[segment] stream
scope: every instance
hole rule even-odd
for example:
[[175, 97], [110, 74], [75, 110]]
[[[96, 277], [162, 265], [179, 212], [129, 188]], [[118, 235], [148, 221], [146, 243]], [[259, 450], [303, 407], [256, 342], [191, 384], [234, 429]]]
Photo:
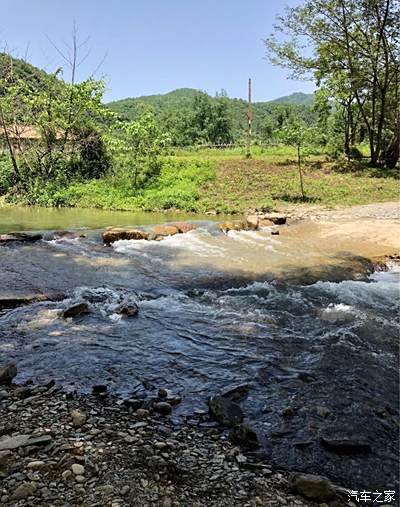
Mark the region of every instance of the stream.
[[[51, 300], [0, 311], [0, 362], [14, 360], [20, 372], [16, 381], [53, 378], [68, 388], [90, 393], [93, 384], [106, 384], [112, 392], [124, 398], [151, 396], [151, 387], [165, 387], [184, 399], [173, 412], [174, 419], [196, 424], [196, 414], [207, 410], [207, 398], [237, 385], [248, 384], [250, 393], [241, 401], [246, 423], [256, 430], [262, 445], [260, 452], [277, 467], [325, 475], [347, 487], [386, 490], [398, 487], [398, 339], [400, 326], [399, 269], [393, 263], [387, 270], [372, 271], [347, 240], [328, 239], [318, 222], [281, 227], [279, 236], [270, 234], [277, 227], [221, 234], [214, 219], [207, 216], [121, 213], [86, 210], [39, 210], [25, 209], [0, 209], [0, 233], [15, 230], [41, 230], [45, 239], [36, 243], [0, 246], [0, 297], [47, 294]], [[111, 225], [144, 225], [177, 220], [193, 220], [198, 229], [159, 241], [119, 241], [107, 248], [101, 241], [102, 228]], [[73, 319], [62, 319], [60, 312], [70, 304], [88, 302], [91, 312]], [[139, 316], [128, 320], [114, 313], [120, 302], [135, 302], [139, 308]], [[53, 233], [57, 229], [77, 230], [86, 234], [85, 238], [56, 238]]]

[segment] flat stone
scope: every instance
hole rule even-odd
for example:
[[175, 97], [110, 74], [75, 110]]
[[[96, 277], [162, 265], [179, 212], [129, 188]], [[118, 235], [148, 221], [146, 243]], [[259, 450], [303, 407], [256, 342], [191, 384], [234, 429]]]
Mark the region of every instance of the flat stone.
[[68, 318], [80, 316], [80, 315], [89, 313], [90, 310], [88, 304], [84, 302], [83, 302], [71, 306], [64, 310], [62, 314], [63, 318]]
[[45, 435], [36, 437], [31, 435], [26, 435], [22, 434], [11, 437], [8, 437], [0, 439], [0, 451], [5, 450], [11, 450], [16, 449], [21, 447], [39, 445], [46, 445], [52, 441], [52, 437], [49, 435]]
[[19, 232], [15, 232], [7, 234], [0, 234], [0, 245], [15, 242], [32, 242], [37, 241], [43, 239], [42, 235], [37, 233]]
[[327, 449], [335, 452], [339, 454], [366, 454], [372, 451], [370, 444], [364, 441], [355, 438], [345, 437], [334, 437], [322, 436], [321, 441], [322, 445]]
[[28, 463], [27, 467], [28, 469], [32, 469], [37, 470], [42, 468], [47, 464], [43, 461], [33, 461], [29, 463]]
[[327, 478], [321, 476], [308, 474], [293, 474], [290, 481], [290, 485], [294, 491], [309, 499], [321, 502], [325, 502], [329, 501], [335, 497], [335, 490], [333, 486]]

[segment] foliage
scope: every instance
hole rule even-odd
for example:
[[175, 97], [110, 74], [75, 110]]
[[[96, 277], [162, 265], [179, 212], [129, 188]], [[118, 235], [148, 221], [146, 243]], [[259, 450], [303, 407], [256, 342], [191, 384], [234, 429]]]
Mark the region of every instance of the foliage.
[[318, 85], [336, 102], [336, 106], [342, 113], [344, 128], [344, 151], [350, 159], [350, 149], [358, 134], [360, 141], [366, 133], [369, 140], [371, 163], [393, 167], [397, 164], [400, 126], [399, 104], [399, 82], [400, 72], [398, 28], [400, 21], [399, 0], [305, 0], [303, 4], [286, 10], [285, 14], [279, 17], [275, 32], [265, 41], [271, 61], [289, 69], [295, 77], [312, 75]]

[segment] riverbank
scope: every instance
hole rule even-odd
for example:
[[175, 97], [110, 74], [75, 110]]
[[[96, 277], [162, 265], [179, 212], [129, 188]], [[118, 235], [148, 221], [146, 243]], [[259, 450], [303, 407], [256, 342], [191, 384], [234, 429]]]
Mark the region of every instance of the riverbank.
[[110, 175], [95, 180], [77, 181], [57, 187], [53, 186], [36, 188], [34, 195], [10, 196], [11, 200], [19, 204], [30, 203], [52, 207], [69, 207], [127, 211], [180, 212], [227, 214], [242, 213], [251, 208], [284, 211], [297, 205], [301, 210], [306, 205], [328, 209], [340, 206], [349, 206], [397, 200], [399, 195], [398, 170], [389, 171], [356, 164], [349, 168], [341, 168], [326, 160], [325, 156], [312, 157], [304, 163], [303, 176], [306, 197], [302, 199], [300, 194], [298, 168], [290, 150], [286, 155], [265, 154], [247, 160], [239, 155], [188, 154], [184, 156], [164, 157], [159, 175], [151, 179], [142, 188], [134, 189], [126, 178], [122, 180]]
[[317, 478], [317, 485], [302, 483], [301, 490], [318, 497], [317, 503], [293, 493], [293, 478], [284, 472], [279, 472], [257, 458], [254, 454], [232, 443], [225, 432], [215, 424], [209, 423], [199, 427], [184, 425], [174, 426], [169, 418], [144, 409], [137, 410], [106, 393], [88, 396], [64, 392], [50, 380], [39, 385], [0, 386], [1, 429], [0, 440], [0, 501], [2, 505], [25, 506], [129, 506], [192, 507], [209, 506], [222, 507], [266, 506], [271, 507], [328, 505], [332, 506], [348, 505], [346, 492], [340, 488], [336, 490], [325, 481]]

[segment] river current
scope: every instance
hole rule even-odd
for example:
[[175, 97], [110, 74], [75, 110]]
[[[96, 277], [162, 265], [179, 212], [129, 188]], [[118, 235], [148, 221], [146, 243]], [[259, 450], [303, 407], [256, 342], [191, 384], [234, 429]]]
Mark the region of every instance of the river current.
[[[53, 378], [68, 388], [89, 392], [93, 384], [106, 384], [112, 392], [124, 398], [152, 396], [152, 388], [166, 387], [184, 400], [174, 411], [174, 420], [198, 424], [198, 415], [207, 410], [208, 396], [242, 384], [249, 384], [249, 394], [240, 402], [248, 423], [256, 430], [262, 443], [262, 453], [278, 467], [323, 474], [346, 486], [389, 489], [396, 487], [398, 431], [398, 385], [399, 287], [400, 271], [393, 265], [387, 269], [344, 278], [343, 271], [350, 254], [346, 251], [335, 251], [308, 235], [271, 235], [271, 230], [232, 232], [223, 236], [214, 223], [203, 219], [195, 231], [166, 238], [162, 241], [118, 241], [110, 247], [103, 247], [98, 229], [86, 229], [87, 238], [55, 239], [51, 230], [46, 231], [44, 240], [33, 244], [0, 247], [1, 295], [33, 293], [54, 295], [50, 300], [0, 312], [0, 359], [16, 360], [20, 373], [18, 380]], [[339, 453], [323, 443], [342, 440], [369, 446], [368, 452]], [[61, 318], [62, 310], [72, 304], [83, 301], [89, 304], [91, 312], [70, 320]], [[135, 302], [139, 308], [139, 317], [126, 320], [114, 312], [120, 302]]]

